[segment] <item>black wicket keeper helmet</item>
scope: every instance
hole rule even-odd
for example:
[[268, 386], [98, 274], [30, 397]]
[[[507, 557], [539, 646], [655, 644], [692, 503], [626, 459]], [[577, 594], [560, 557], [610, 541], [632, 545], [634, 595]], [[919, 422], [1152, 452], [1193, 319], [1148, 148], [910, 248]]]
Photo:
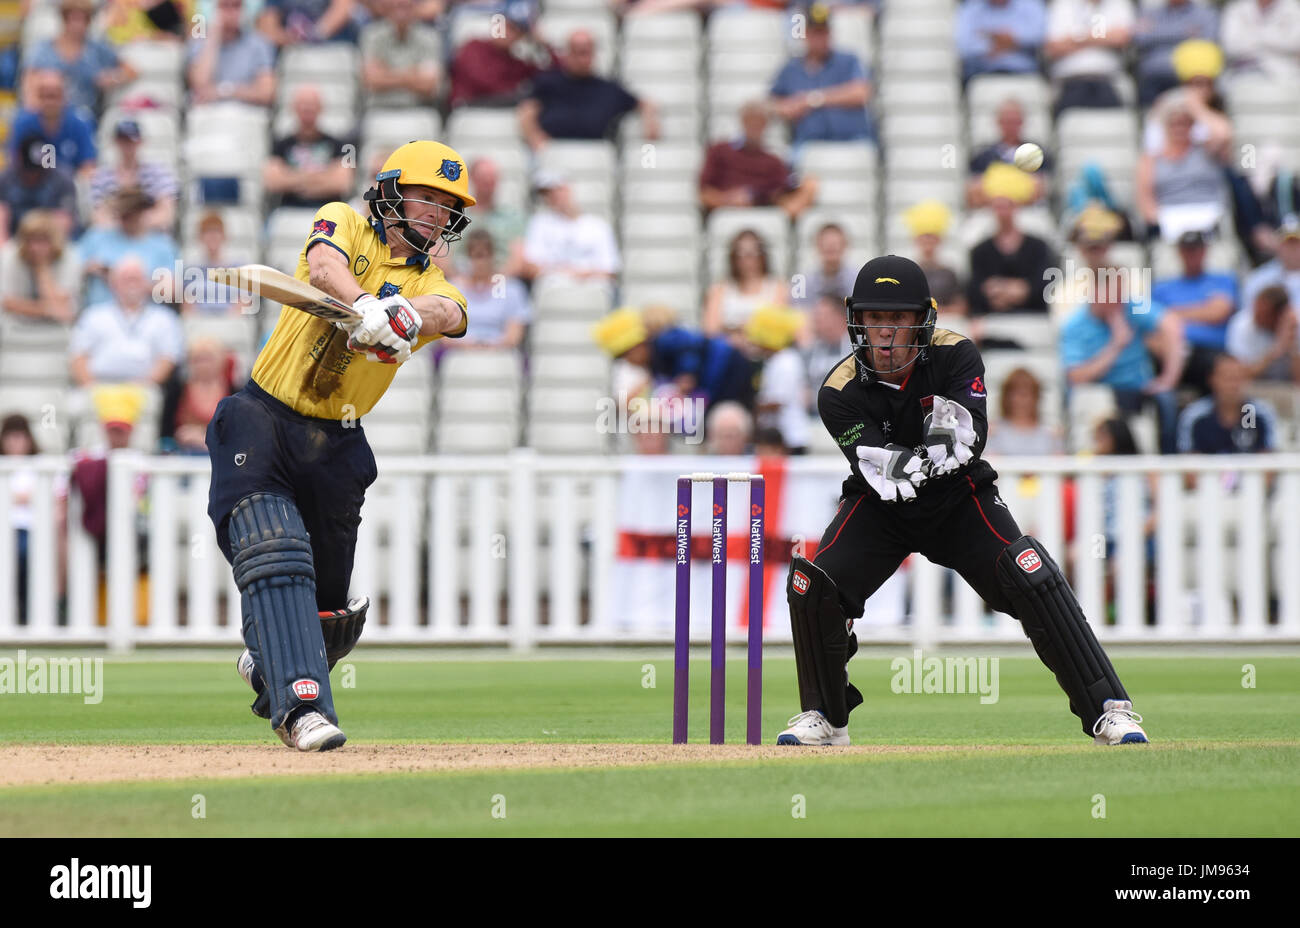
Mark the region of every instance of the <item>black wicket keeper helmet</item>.
[[[855, 357], [864, 369], [876, 375], [901, 372], [914, 363], [925, 363], [937, 319], [937, 302], [931, 297], [927, 278], [919, 265], [907, 258], [895, 255], [884, 255], [868, 261], [858, 273], [852, 294], [845, 299], [848, 330]], [[909, 343], [918, 349], [916, 355], [906, 363], [883, 370], [874, 368], [871, 349], [873, 345], [872, 329], [912, 329], [913, 337]], [[916, 324], [909, 326], [873, 326], [862, 324], [855, 319], [855, 314], [871, 310], [882, 311], [913, 311], [918, 314]]]

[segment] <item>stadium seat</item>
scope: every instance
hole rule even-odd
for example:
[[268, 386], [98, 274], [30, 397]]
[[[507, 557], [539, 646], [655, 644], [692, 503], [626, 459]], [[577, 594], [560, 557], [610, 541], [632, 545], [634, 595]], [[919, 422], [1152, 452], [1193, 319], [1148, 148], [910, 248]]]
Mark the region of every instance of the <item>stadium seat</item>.
[[521, 379], [520, 360], [516, 353], [511, 351], [458, 351], [452, 348], [441, 360], [439, 373], [444, 385], [461, 383], [518, 384]]
[[711, 56], [730, 51], [753, 49], [760, 51], [776, 49], [785, 50], [790, 30], [790, 17], [783, 12], [732, 6], [716, 9], [708, 19], [706, 31], [708, 49]]
[[394, 148], [413, 139], [436, 139], [442, 135], [441, 119], [437, 110], [421, 107], [405, 107], [401, 108], [372, 108], [367, 110], [362, 117], [360, 130], [361, 138], [367, 145], [378, 144]]
[[531, 359], [531, 379], [534, 386], [547, 385], [582, 384], [607, 389], [610, 375], [610, 362], [607, 356], [593, 346], [589, 351], [539, 351], [534, 353]]
[[1101, 384], [1076, 384], [1069, 388], [1067, 403], [1067, 450], [1074, 453], [1092, 448], [1092, 431], [1101, 420], [1118, 415], [1118, 411], [1111, 388]]
[[590, 421], [578, 422], [545, 419], [530, 421], [528, 432], [528, 445], [542, 454], [598, 454], [607, 453], [609, 449], [609, 436], [600, 433], [595, 426], [594, 412]]
[[702, 223], [698, 210], [692, 206], [676, 212], [654, 212], [625, 209], [620, 223], [620, 240], [625, 251], [637, 246], [670, 247], [688, 248], [698, 253], [703, 239]]
[[367, 441], [376, 456], [393, 455], [415, 455], [425, 453], [428, 449], [427, 427], [416, 427], [411, 422], [395, 421], [364, 421], [363, 426]]
[[633, 15], [625, 17], [622, 24], [622, 40], [625, 46], [648, 47], [652, 46], [687, 47], [698, 47], [701, 43], [702, 35], [701, 18], [695, 11], [674, 11], [654, 14], [653, 16]]
[[454, 387], [445, 387], [438, 395], [438, 406], [439, 420], [444, 422], [461, 421], [490, 421], [495, 419], [513, 425], [519, 423], [520, 399], [518, 386], [514, 384], [502, 385], [462, 384]]
[[435, 451], [446, 454], [456, 453], [465, 454], [501, 454], [517, 446], [518, 440], [517, 430], [509, 423], [488, 420], [475, 422], [466, 421], [440, 422], [435, 430]]
[[282, 49], [279, 56], [277, 70], [282, 81], [293, 82], [301, 80], [336, 83], [343, 79], [355, 80], [355, 76], [360, 72], [360, 53], [356, 45], [346, 42], [328, 42], [305, 44], [291, 44]]
[[644, 81], [649, 87], [662, 78], [687, 83], [700, 81], [700, 55], [698, 47], [688, 44], [681, 46], [662, 46], [626, 45], [621, 56], [621, 73], [623, 82], [629, 85]]
[[535, 286], [533, 297], [536, 319], [560, 319], [565, 318], [594, 321], [609, 312], [612, 307], [610, 293], [603, 287]]
[[512, 144], [521, 141], [517, 118], [514, 110], [467, 106], [454, 109], [448, 119], [445, 130], [451, 145], [459, 150], [462, 146], [469, 147], [474, 144], [484, 147], [491, 147], [498, 143]]

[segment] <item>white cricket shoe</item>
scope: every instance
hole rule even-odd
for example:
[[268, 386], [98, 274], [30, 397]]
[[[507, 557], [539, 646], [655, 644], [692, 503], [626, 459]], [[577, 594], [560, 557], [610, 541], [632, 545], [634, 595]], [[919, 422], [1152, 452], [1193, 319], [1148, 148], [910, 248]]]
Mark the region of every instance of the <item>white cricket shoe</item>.
[[778, 735], [776, 743], [780, 745], [798, 745], [841, 746], [851, 744], [846, 727], [838, 728], [831, 725], [824, 715], [818, 710], [810, 710], [799, 714], [788, 721], [789, 727]]
[[1148, 743], [1148, 738], [1139, 723], [1143, 720], [1141, 716], [1134, 712], [1130, 701], [1110, 699], [1103, 702], [1103, 714], [1097, 719], [1093, 730], [1095, 743], [1099, 745], [1110, 745], [1140, 743]]
[[245, 649], [237, 660], [237, 671], [246, 684], [260, 695], [260, 692], [254, 684], [252, 679], [252, 675], [256, 668], [249, 649]]
[[336, 726], [331, 723], [318, 711], [309, 709], [298, 711], [297, 716], [275, 731], [286, 745], [303, 752], [328, 751], [342, 746], [346, 741], [346, 735]]

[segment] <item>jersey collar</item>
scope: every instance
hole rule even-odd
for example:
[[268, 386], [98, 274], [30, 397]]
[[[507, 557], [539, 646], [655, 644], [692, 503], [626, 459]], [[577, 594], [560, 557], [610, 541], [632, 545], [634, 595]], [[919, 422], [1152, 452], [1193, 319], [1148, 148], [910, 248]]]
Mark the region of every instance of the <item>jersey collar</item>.
[[[406, 265], [418, 266], [423, 270], [427, 270], [431, 258], [427, 255], [413, 255], [403, 260], [391, 256], [391, 247], [390, 249], [390, 263], [402, 262]], [[372, 217], [368, 220], [372, 229], [383, 244], [388, 247], [385, 227], [381, 221]]]

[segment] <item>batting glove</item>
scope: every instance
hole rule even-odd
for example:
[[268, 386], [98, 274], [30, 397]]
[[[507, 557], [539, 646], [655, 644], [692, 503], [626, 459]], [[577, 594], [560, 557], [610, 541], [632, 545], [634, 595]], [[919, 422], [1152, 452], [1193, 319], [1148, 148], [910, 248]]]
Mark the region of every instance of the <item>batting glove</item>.
[[916, 489], [927, 479], [922, 458], [909, 448], [892, 443], [882, 447], [857, 447], [856, 452], [860, 462], [860, 471], [868, 484], [886, 503], [898, 500], [909, 501], [916, 498]]
[[362, 313], [361, 320], [349, 334], [348, 349], [365, 353], [370, 357], [388, 363], [400, 364], [409, 359], [418, 338], [422, 320], [409, 301], [399, 295], [380, 299], [366, 294], [353, 305]]
[[939, 396], [934, 396], [932, 411], [925, 421], [925, 441], [932, 474], [941, 475], [956, 471], [972, 459], [977, 438], [971, 413], [959, 404]]

